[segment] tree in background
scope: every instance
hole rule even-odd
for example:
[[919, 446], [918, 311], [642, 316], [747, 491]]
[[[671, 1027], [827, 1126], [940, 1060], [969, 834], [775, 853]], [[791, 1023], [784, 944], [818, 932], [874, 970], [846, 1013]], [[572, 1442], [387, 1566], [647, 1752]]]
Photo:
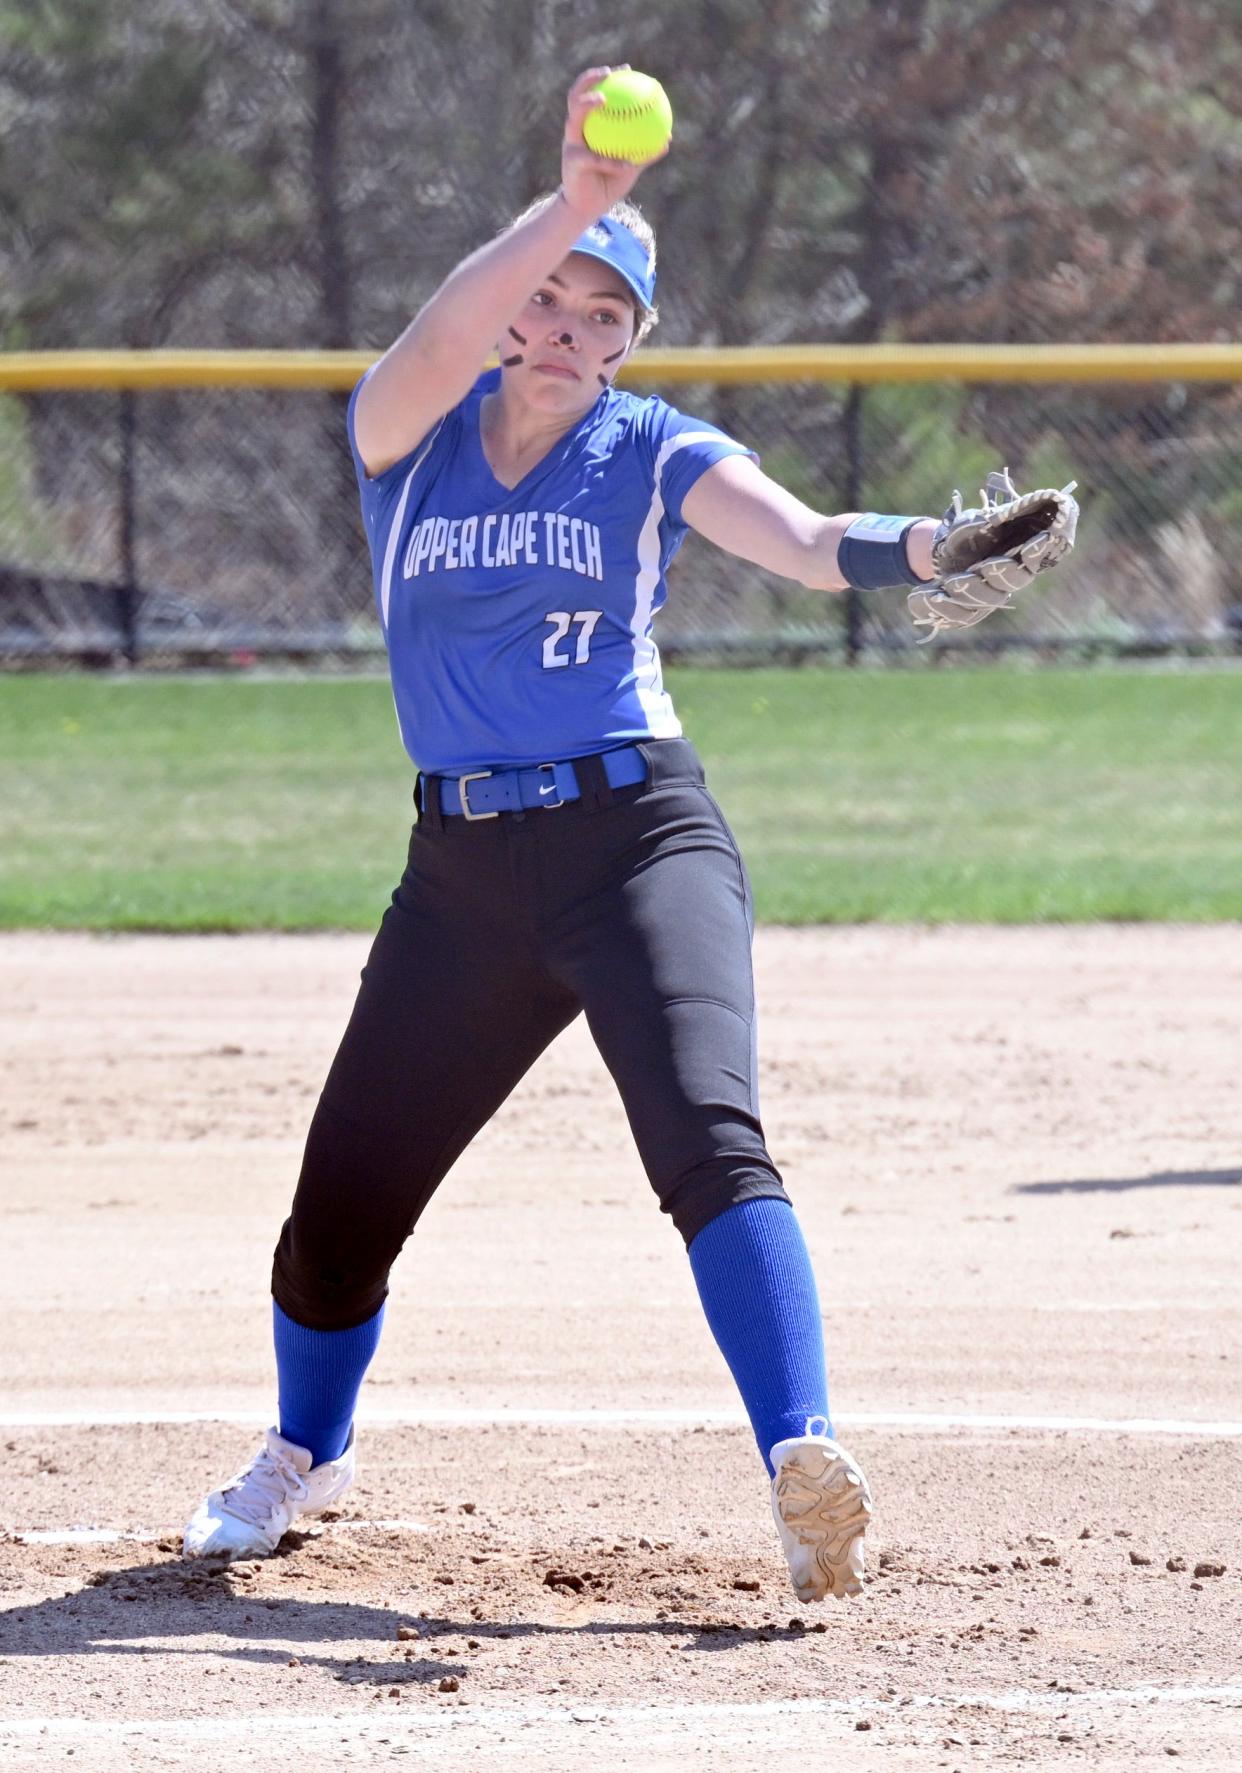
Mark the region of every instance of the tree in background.
[[[1242, 52], [1233, 0], [1116, 0], [1107, 9], [1021, 0], [767, 0], [688, 0], [621, 19], [612, 0], [301, 0], [0, 0], [0, 104], [7, 122], [0, 159], [0, 335], [8, 345], [385, 346], [454, 262], [555, 180], [563, 92], [579, 66], [626, 59], [663, 77], [677, 110], [675, 151], [639, 192], [662, 236], [662, 343], [1204, 339], [1233, 336], [1242, 276]], [[708, 415], [777, 446], [819, 492], [848, 504], [870, 501], [907, 465], [940, 469], [932, 442], [949, 436], [970, 466], [1002, 435], [1018, 453], [1014, 470], [1048, 459], [1050, 430], [1061, 432], [1088, 485], [1104, 493], [1121, 529], [1194, 506], [1210, 529], [1236, 481], [1229, 453], [1211, 440], [1237, 427], [1232, 390], [1066, 390], [1033, 404], [1028, 390], [910, 396], [807, 387], [792, 395], [702, 391]], [[147, 402], [143, 426], [159, 428], [142, 480], [189, 513], [204, 474], [219, 505], [272, 489], [263, 525], [195, 538], [217, 561], [236, 548], [270, 598], [289, 554], [322, 586], [355, 569], [353, 498], [336, 402], [283, 428], [253, 424], [225, 406], [215, 422], [233, 445], [226, 471], [198, 403]], [[917, 477], [905, 496], [928, 501]]]
[[670, 287], [665, 336], [671, 343], [861, 338], [1198, 339], [1231, 335], [1242, 286], [1242, 52], [1232, 0], [1116, 0], [1107, 10], [1024, 0], [834, 0], [688, 0], [623, 21], [601, 0], [214, 0], [144, 0], [127, 8], [112, 0], [0, 3], [5, 129], [0, 201], [8, 226], [0, 317], [9, 344], [360, 344], [386, 340], [456, 259], [554, 180], [564, 85], [580, 64], [624, 57], [661, 74], [676, 100], [676, 152], [641, 189], [665, 237]]

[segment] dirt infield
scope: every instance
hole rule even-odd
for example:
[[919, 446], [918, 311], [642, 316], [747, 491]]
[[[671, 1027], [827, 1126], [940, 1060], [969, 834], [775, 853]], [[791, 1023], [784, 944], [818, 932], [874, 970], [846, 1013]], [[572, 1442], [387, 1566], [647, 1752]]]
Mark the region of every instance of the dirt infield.
[[272, 1406], [266, 1272], [312, 1104], [348, 1009], [366, 941], [352, 938], [0, 938], [0, 1147], [5, 1389], [0, 1414], [0, 1765], [120, 1768], [383, 1765], [749, 1769], [809, 1748], [834, 1768], [1237, 1766], [1242, 1753], [1241, 1379], [1242, 933], [1238, 928], [762, 931], [757, 945], [765, 1117], [820, 1274], [839, 1432], [859, 1454], [877, 1495], [872, 1581], [853, 1606], [802, 1607], [787, 1586], [756, 1451], [699, 1310], [680, 1242], [654, 1206], [611, 1086], [581, 1026], [559, 1041], [451, 1176], [401, 1261], [360, 1433], [360, 1477], [338, 1514], [266, 1562], [223, 1570], [180, 1562], [176, 1534], [199, 1494], [245, 1458]]

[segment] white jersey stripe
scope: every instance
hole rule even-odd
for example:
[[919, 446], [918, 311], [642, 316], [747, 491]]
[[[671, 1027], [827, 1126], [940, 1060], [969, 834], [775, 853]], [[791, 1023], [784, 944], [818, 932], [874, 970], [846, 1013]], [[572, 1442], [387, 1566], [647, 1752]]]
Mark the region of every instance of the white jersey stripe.
[[656, 459], [652, 500], [639, 537], [637, 550], [639, 565], [635, 586], [635, 606], [631, 626], [636, 692], [654, 737], [680, 737], [683, 730], [663, 685], [658, 649], [650, 631], [653, 618], [653, 603], [661, 575], [660, 525], [665, 513], [662, 489], [663, 470], [670, 455], [687, 446], [722, 441], [719, 432], [684, 432], [671, 437], [661, 448]]
[[405, 511], [413, 479], [428, 454], [443, 423], [442, 418], [433, 429], [404, 481], [397, 508], [389, 529], [382, 570], [380, 607], [382, 626], [387, 635], [392, 578]]

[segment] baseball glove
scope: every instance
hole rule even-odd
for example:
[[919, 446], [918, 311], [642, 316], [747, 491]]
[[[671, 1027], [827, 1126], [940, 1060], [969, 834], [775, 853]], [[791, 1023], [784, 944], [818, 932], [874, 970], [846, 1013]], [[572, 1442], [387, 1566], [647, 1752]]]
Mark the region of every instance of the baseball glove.
[[908, 605], [915, 625], [930, 628], [927, 640], [944, 630], [974, 626], [996, 610], [1011, 607], [1013, 595], [1026, 587], [1037, 574], [1056, 564], [1074, 545], [1079, 509], [1072, 495], [1076, 481], [1061, 489], [1042, 489], [1019, 496], [1006, 468], [988, 473], [979, 508], [963, 509], [961, 493], [957, 491], [934, 537], [932, 559], [937, 579], [909, 594]]

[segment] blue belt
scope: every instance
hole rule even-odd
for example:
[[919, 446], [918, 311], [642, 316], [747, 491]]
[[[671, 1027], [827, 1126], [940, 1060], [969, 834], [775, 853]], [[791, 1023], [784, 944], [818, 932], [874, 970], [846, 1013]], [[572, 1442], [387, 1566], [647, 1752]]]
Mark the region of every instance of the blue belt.
[[[553, 809], [580, 798], [581, 792], [573, 759], [529, 767], [469, 772], [459, 777], [443, 776], [425, 779], [438, 786], [441, 813], [446, 816], [463, 815], [468, 820], [491, 819], [503, 812], [538, 808]], [[615, 788], [634, 785], [647, 779], [647, 761], [638, 746], [633, 745], [599, 754], [609, 785]]]

